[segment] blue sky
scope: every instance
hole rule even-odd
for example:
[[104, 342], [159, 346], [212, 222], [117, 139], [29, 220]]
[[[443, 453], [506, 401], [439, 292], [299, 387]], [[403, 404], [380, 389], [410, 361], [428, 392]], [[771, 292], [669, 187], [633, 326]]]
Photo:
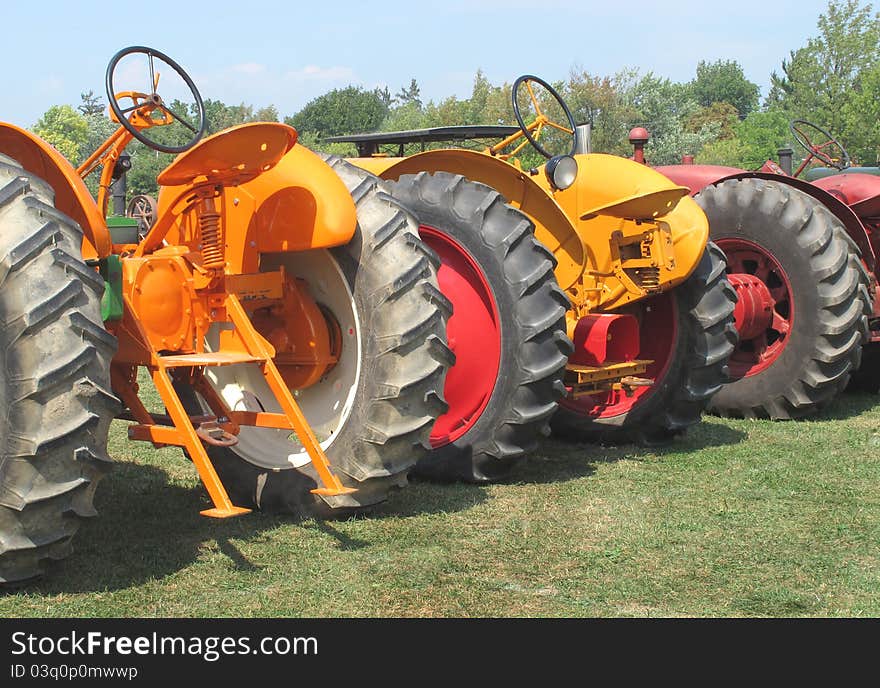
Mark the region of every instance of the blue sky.
[[170, 55], [192, 75], [203, 96], [231, 104], [276, 105], [282, 116], [292, 114], [313, 98], [329, 90], [355, 84], [370, 88], [386, 84], [394, 94], [414, 77], [420, 84], [423, 100], [469, 95], [475, 71], [480, 68], [493, 83], [512, 82], [519, 74], [532, 73], [551, 81], [565, 78], [574, 67], [602, 76], [630, 66], [678, 81], [691, 80], [698, 60], [734, 59], [741, 64], [747, 77], [767, 90], [771, 70], [779, 70], [782, 59], [817, 33], [816, 21], [827, 6], [827, 0], [744, 0], [716, 3], [694, 0], [661, 2], [570, 0], [447, 0], [437, 3], [390, 0], [312, 3], [252, 1], [175, 2], [50, 2], [38, 3], [6, 2], [3, 8], [4, 37], [0, 44], [0, 91], [3, 95], [0, 119], [28, 128], [51, 104], [80, 104], [80, 93], [91, 89], [104, 98], [104, 69], [115, 51], [129, 45], [148, 45]]

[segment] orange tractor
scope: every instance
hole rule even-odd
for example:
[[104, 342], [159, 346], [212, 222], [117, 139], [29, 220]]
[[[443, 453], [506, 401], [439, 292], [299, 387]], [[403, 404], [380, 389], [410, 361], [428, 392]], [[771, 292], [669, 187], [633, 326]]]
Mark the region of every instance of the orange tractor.
[[[105, 77], [112, 116], [120, 128], [77, 170], [43, 139], [10, 124], [0, 123], [0, 302], [3, 365], [0, 392], [7, 415], [0, 436], [0, 582], [16, 582], [42, 574], [45, 561], [65, 556], [81, 519], [95, 514], [91, 497], [110, 463], [106, 448], [109, 424], [116, 416], [131, 420], [129, 438], [184, 448], [211, 497], [206, 516], [228, 517], [257, 508], [302, 513], [346, 513], [380, 502], [424, 453], [432, 423], [446, 408], [442, 393], [445, 371], [451, 360], [444, 327], [451, 308], [438, 289], [435, 255], [418, 237], [415, 220], [384, 191], [384, 182], [341, 160], [325, 160], [296, 144], [297, 131], [283, 124], [258, 123], [239, 126], [201, 140], [206, 124], [203, 102], [189, 76], [173, 60], [152, 48], [130, 47], [113, 56]], [[145, 233], [106, 224], [107, 194], [120, 153], [134, 138], [157, 150], [180, 154], [158, 177], [161, 188], [154, 220]], [[162, 413], [147, 409], [138, 390], [141, 368], [151, 379], [165, 407]], [[119, 90], [116, 76], [136, 74], [141, 69], [143, 90]], [[97, 201], [90, 195], [82, 179], [101, 169]], [[158, 95], [161, 89], [179, 87], [175, 101]], [[182, 135], [175, 142], [160, 133], [174, 128]]]
[[[440, 257], [439, 286], [454, 306], [447, 337], [457, 360], [447, 376], [445, 394], [450, 406], [430, 433], [434, 452], [419, 463], [415, 471], [429, 477], [486, 481], [503, 476], [550, 429], [577, 439], [664, 441], [698, 421], [709, 400], [726, 380], [726, 363], [736, 341], [733, 316], [735, 296], [726, 278], [723, 253], [709, 242], [707, 218], [683, 187], [641, 164], [613, 156], [585, 153], [579, 147], [578, 128], [565, 102], [549, 84], [528, 74], [516, 80], [511, 97], [518, 127], [458, 127], [334, 137], [357, 145], [360, 157], [352, 162], [390, 181], [393, 195], [419, 218], [421, 236]], [[461, 146], [424, 150], [432, 142], [503, 138], [479, 151]], [[523, 166], [518, 157], [529, 144], [548, 161], [543, 165]], [[421, 144], [422, 152], [404, 156], [406, 144]]]

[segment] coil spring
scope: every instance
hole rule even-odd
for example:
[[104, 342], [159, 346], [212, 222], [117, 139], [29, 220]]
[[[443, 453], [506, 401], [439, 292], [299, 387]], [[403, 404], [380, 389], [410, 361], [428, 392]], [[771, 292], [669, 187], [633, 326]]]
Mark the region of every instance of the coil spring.
[[199, 214], [199, 221], [202, 244], [203, 267], [211, 269], [222, 268], [225, 264], [222, 235], [219, 218], [219, 213], [203, 209]]
[[659, 268], [642, 268], [640, 275], [640, 286], [644, 289], [648, 291], [659, 288], [660, 279], [659, 278]]

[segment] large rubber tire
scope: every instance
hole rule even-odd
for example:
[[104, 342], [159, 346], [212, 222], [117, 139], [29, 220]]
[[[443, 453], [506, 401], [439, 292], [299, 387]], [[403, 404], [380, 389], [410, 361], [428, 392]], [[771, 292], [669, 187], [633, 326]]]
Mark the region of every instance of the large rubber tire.
[[[663, 296], [673, 300], [674, 327], [664, 328], [666, 332], [642, 332], [642, 338], [662, 336], [674, 330], [675, 341], [671, 343], [670, 354], [654, 384], [643, 397], [623, 413], [603, 415], [604, 410], [592, 416], [577, 412], [572, 405], [563, 402], [551, 421], [553, 433], [573, 441], [590, 440], [608, 444], [635, 443], [650, 445], [666, 443], [700, 420], [711, 399], [727, 380], [727, 361], [737, 340], [733, 315], [737, 296], [726, 278], [724, 254], [717, 246], [710, 242], [694, 272], [686, 281]], [[635, 304], [637, 309], [651, 304]]]
[[103, 327], [100, 304], [105, 285], [95, 270], [85, 265], [81, 252], [83, 235], [79, 225], [55, 208], [53, 189], [6, 156], [0, 156], [0, 380], [0, 405], [6, 418], [0, 428], [0, 583], [22, 582], [43, 575], [46, 561], [60, 559], [71, 553], [71, 541], [82, 519], [96, 514], [92, 501], [96, 486], [112, 463], [106, 452], [109, 425], [119, 406], [110, 389], [109, 366], [117, 342]]
[[[343, 484], [358, 490], [347, 496], [319, 497], [309, 492], [320, 485], [311, 463], [294, 467], [281, 456], [277, 465], [268, 467], [245, 453], [242, 443], [232, 448], [208, 447], [209, 456], [235, 505], [301, 516], [337, 517], [350, 515], [384, 501], [391, 489], [406, 485], [408, 472], [428, 450], [428, 437], [435, 419], [447, 409], [442, 394], [446, 371], [454, 359], [446, 344], [446, 323], [452, 308], [438, 289], [436, 271], [439, 263], [435, 255], [418, 237], [416, 221], [389, 196], [382, 180], [336, 157], [324, 157], [346, 185], [356, 202], [358, 225], [351, 243], [329, 251], [347, 283], [358, 311], [360, 340], [360, 371], [350, 412], [324, 453]], [[196, 410], [194, 393], [188, 388], [178, 388], [189, 409]], [[257, 434], [276, 431], [253, 429]], [[325, 384], [326, 377], [313, 387]]]
[[[511, 206], [492, 188], [446, 172], [404, 175], [391, 185], [393, 196], [414, 213], [423, 228], [423, 238], [443, 234], [442, 260], [445, 251], [464, 253], [468, 265], [480, 272], [477, 285], [493, 303], [494, 341], [481, 341], [481, 348], [491, 353], [493, 369], [481, 382], [487, 399], [481, 409], [462, 412], [453, 406], [449, 413], [458, 413], [459, 431], [431, 437], [434, 450], [419, 462], [414, 473], [430, 479], [486, 482], [503, 478], [549, 431], [548, 422], [565, 390], [562, 380], [572, 345], [565, 328], [565, 315], [570, 303], [555, 279], [555, 257], [535, 239], [533, 224], [526, 215]], [[454, 323], [458, 339], [475, 336], [466, 323]], [[456, 379], [454, 368], [447, 380], [447, 391], [452, 380], [459, 385], [476, 384], [476, 380]], [[448, 292], [453, 305], [453, 321], [462, 309]], [[452, 347], [460, 366], [461, 347]]]
[[695, 197], [709, 219], [711, 238], [715, 241], [746, 241], [758, 246], [782, 268], [789, 282], [792, 318], [788, 341], [768, 367], [730, 382], [712, 400], [710, 409], [718, 415], [749, 418], [794, 419], [814, 414], [845, 388], [852, 373], [859, 368], [862, 348], [867, 336], [871, 301], [868, 295], [868, 280], [857, 247], [847, 234], [844, 225], [823, 205], [812, 197], [784, 183], [760, 179], [728, 180], [705, 188]]

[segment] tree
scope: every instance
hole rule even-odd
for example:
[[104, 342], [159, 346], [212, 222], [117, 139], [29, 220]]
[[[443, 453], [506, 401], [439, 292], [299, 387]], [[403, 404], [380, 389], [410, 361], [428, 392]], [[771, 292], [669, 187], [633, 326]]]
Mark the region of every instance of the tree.
[[742, 121], [735, 124], [733, 137], [728, 139], [720, 139], [706, 145], [695, 159], [700, 163], [726, 165], [751, 170], [757, 169], [768, 159], [777, 160], [779, 148], [791, 144], [791, 135], [788, 125], [789, 119], [780, 109], [772, 109], [764, 112], [758, 111], [752, 112]]
[[738, 119], [738, 111], [733, 105], [727, 102], [713, 102], [710, 106], [702, 107], [687, 118], [685, 125], [686, 132], [699, 132], [703, 126], [717, 123], [719, 130], [718, 139], [723, 140], [733, 138], [735, 134], [734, 129]]
[[649, 72], [623, 91], [622, 98], [638, 112], [638, 119], [627, 124], [631, 127], [637, 125], [646, 127], [652, 136], [645, 148], [645, 156], [652, 165], [674, 164], [680, 161], [683, 154], [697, 155], [706, 144], [718, 138], [721, 127], [718, 122], [707, 122], [695, 131], [687, 131], [684, 123], [700, 109], [692, 98], [688, 87], [657, 76]]
[[[87, 134], [79, 148], [77, 159], [80, 163], [85, 161], [120, 125], [103, 114], [89, 114], [84, 116], [87, 126]], [[95, 171], [86, 180], [87, 187], [93, 195], [97, 195], [100, 172]]]
[[395, 99], [391, 96], [389, 88], [386, 85], [382, 87], [376, 87], [373, 92], [386, 109], [391, 108], [394, 100]]
[[207, 133], [214, 134], [227, 128], [255, 120], [254, 112], [252, 106], [242, 103], [238, 105], [231, 106], [215, 100], [205, 99], [203, 103], [208, 124]]
[[860, 76], [859, 86], [844, 107], [843, 116], [845, 121], [846, 145], [854, 163], [862, 165], [880, 165], [880, 64], [876, 64], [870, 69], [863, 71]]
[[77, 109], [85, 116], [99, 116], [104, 114], [105, 108], [100, 97], [95, 95], [93, 91], [89, 89], [89, 91], [81, 93], [81, 104]]
[[[421, 107], [422, 103], [420, 96], [420, 89], [415, 78], [412, 78], [409, 87], [402, 87], [398, 93], [394, 97], [392, 102], [399, 106], [404, 106], [410, 103], [414, 103]], [[387, 86], [385, 90], [387, 91]]]
[[360, 87], [350, 86], [343, 89], [335, 89], [310, 101], [295, 115], [285, 118], [285, 122], [302, 131], [316, 132], [321, 137], [355, 133], [376, 131], [388, 113], [388, 108], [376, 91], [368, 91]]
[[701, 60], [696, 67], [696, 78], [689, 83], [691, 94], [697, 104], [705, 108], [711, 107], [715, 103], [727, 103], [735, 108], [741, 119], [757, 108], [760, 91], [759, 86], [746, 78], [738, 62], [730, 60], [719, 60], [710, 64]]
[[86, 118], [70, 105], [55, 105], [48, 109], [32, 128], [34, 132], [53, 146], [67, 159], [75, 166], [81, 162], [81, 148], [87, 143], [89, 132], [89, 126]]
[[855, 132], [848, 130], [846, 112], [851, 109], [851, 102], [862, 90], [862, 77], [878, 64], [878, 44], [880, 40], [880, 15], [873, 13], [871, 5], [860, 7], [858, 0], [830, 0], [825, 14], [820, 15], [818, 22], [819, 35], [808, 39], [806, 46], [790, 52], [790, 59], [782, 62], [782, 74], [772, 72], [767, 104], [780, 108], [792, 118], [801, 118], [813, 121], [846, 140]]
[[622, 95], [636, 82], [637, 70], [624, 70], [612, 76], [594, 76], [582, 69], [578, 68], [571, 71], [566, 87], [562, 93], [576, 122], [580, 124], [591, 123], [591, 144], [594, 151], [628, 156], [632, 152], [627, 140], [630, 124], [642, 116], [631, 103], [626, 102]]
[[269, 122], [280, 122], [280, 116], [277, 108], [273, 105], [268, 105], [268, 106], [258, 109], [254, 116], [254, 121]]

